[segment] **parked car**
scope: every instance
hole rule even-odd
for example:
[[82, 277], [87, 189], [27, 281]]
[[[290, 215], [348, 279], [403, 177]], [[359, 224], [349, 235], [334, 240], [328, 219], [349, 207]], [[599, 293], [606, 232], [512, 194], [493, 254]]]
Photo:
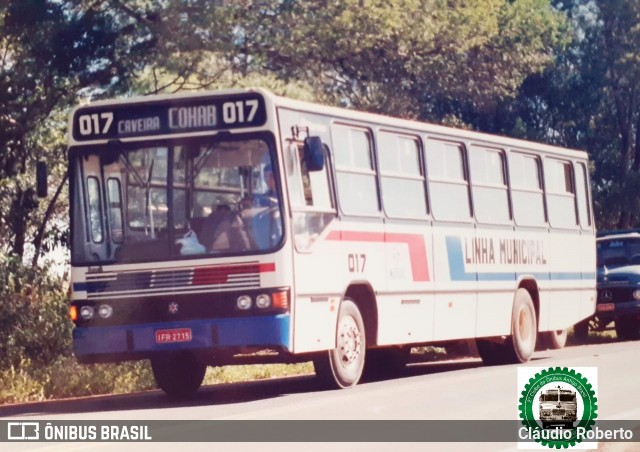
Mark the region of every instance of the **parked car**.
[[615, 330], [619, 339], [626, 340], [640, 339], [640, 229], [631, 231], [613, 231], [598, 234], [597, 242], [597, 302], [595, 315], [591, 318], [578, 324], [574, 328], [576, 336], [586, 337], [589, 329], [598, 331], [605, 330], [613, 321]]

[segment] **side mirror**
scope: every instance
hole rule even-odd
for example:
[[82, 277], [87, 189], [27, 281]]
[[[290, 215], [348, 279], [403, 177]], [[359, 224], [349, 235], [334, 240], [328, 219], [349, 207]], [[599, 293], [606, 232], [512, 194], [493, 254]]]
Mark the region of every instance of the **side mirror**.
[[47, 166], [45, 162], [39, 161], [36, 165], [36, 186], [37, 196], [41, 198], [47, 197], [48, 193], [48, 185]]
[[304, 143], [304, 155], [305, 161], [308, 171], [321, 171], [324, 167], [324, 148], [320, 137], [314, 136], [305, 138]]

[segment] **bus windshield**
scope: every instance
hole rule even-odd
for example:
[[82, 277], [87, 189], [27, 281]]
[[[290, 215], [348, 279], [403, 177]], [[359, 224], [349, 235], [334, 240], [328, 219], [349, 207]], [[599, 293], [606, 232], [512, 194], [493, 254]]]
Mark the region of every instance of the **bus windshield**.
[[134, 262], [166, 260], [182, 257], [214, 256], [253, 253], [274, 249], [282, 240], [281, 195], [277, 189], [272, 151], [264, 139], [213, 141], [205, 141], [166, 145], [144, 144], [120, 149], [102, 148], [73, 152], [71, 160], [71, 170], [74, 176], [73, 189], [73, 225], [72, 258], [75, 265], [103, 262]]

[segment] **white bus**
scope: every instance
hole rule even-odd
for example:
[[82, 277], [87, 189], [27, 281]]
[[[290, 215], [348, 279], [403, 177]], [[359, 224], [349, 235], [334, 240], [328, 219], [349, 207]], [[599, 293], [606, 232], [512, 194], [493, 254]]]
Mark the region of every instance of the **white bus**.
[[540, 337], [547, 347], [561, 347], [568, 327], [595, 313], [595, 234], [585, 152], [298, 101], [255, 89], [103, 101], [77, 108], [71, 115], [69, 160], [71, 197], [73, 351], [82, 363], [150, 359], [157, 384], [170, 395], [183, 396], [199, 389], [207, 366], [259, 359], [284, 362], [313, 359], [317, 375], [336, 388], [356, 385], [363, 374], [405, 365], [411, 346], [474, 338], [484, 363], [520, 363], [529, 360]]

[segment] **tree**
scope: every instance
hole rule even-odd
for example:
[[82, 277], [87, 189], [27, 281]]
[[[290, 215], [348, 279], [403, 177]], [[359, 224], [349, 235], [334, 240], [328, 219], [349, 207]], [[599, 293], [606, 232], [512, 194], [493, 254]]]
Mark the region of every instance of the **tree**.
[[476, 0], [468, 1], [422, 0], [397, 0], [389, 1], [359, 0], [306, 2], [273, 0], [264, 2], [241, 2], [244, 6], [237, 12], [243, 32], [238, 35], [241, 55], [251, 55], [254, 63], [274, 72], [284, 79], [305, 80], [336, 102], [353, 107], [401, 116], [440, 121], [448, 117], [459, 117], [467, 110], [483, 112], [492, 110], [500, 99], [515, 95], [522, 82], [529, 74], [539, 72], [553, 62], [555, 47], [562, 43], [561, 37], [565, 24], [562, 14], [552, 8], [547, 0]]
[[516, 100], [503, 103], [497, 128], [502, 132], [588, 151], [593, 162], [592, 181], [596, 222], [599, 229], [624, 228], [636, 226], [640, 220], [640, 198], [636, 195], [640, 189], [640, 49], [640, 3], [630, 0], [567, 0], [556, 2], [568, 15], [573, 30], [571, 44], [558, 56], [556, 64], [542, 74], [529, 77], [524, 83]]
[[[0, 247], [4, 252], [23, 257], [28, 238], [37, 230], [36, 248], [41, 247], [47, 232], [43, 225], [57, 211], [55, 207], [66, 178], [65, 173], [64, 121], [69, 106], [75, 104], [82, 89], [110, 93], [124, 89], [136, 68], [134, 54], [141, 54], [150, 43], [142, 37], [127, 43], [132, 34], [128, 23], [117, 21], [109, 9], [100, 9], [100, 2], [87, 3], [76, 1], [17, 0], [1, 2], [0, 7], [0, 129], [4, 130], [0, 138]], [[33, 172], [36, 160], [48, 160], [56, 187], [50, 200], [55, 205], [39, 208], [33, 188]], [[35, 249], [35, 262], [41, 249]]]

